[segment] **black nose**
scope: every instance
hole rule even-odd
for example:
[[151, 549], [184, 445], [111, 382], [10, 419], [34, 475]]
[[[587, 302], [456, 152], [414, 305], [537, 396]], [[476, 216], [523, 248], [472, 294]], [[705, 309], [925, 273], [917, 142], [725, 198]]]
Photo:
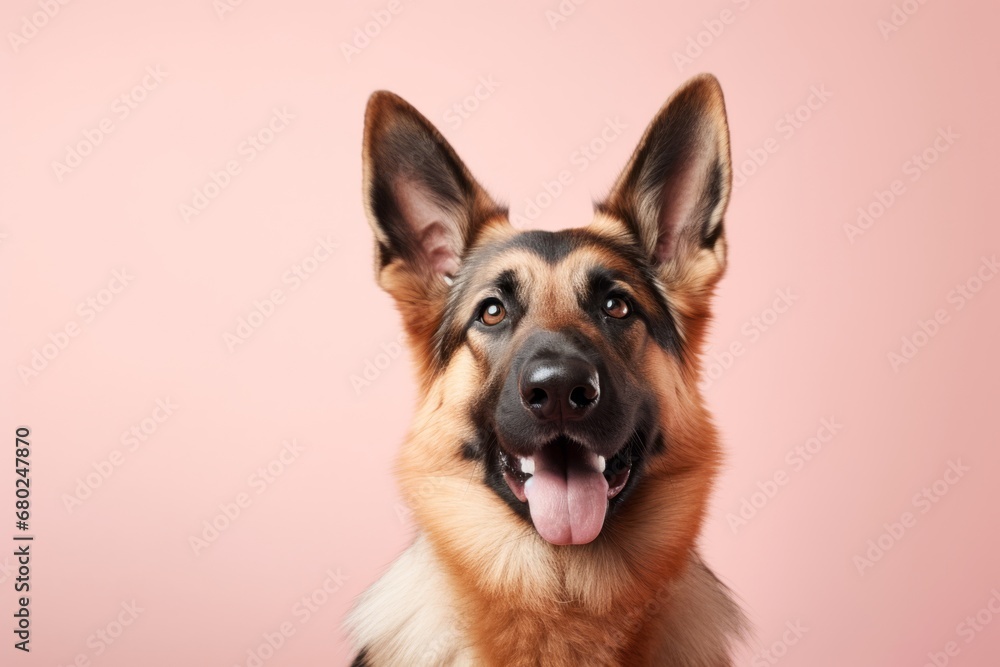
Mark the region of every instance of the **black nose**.
[[525, 407], [541, 420], [569, 421], [582, 419], [598, 402], [600, 393], [599, 376], [596, 368], [585, 360], [577, 358], [543, 358], [527, 362], [522, 370], [519, 382], [520, 393]]

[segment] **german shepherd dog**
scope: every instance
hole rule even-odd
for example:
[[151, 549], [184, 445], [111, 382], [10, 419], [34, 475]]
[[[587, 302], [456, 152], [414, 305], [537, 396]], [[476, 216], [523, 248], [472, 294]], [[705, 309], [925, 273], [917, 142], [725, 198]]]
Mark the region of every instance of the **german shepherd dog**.
[[619, 178], [587, 226], [556, 232], [515, 230], [505, 208], [490, 197], [430, 122], [396, 94], [376, 91], [367, 105], [363, 149], [363, 197], [374, 236], [376, 281], [395, 299], [415, 362], [420, 399], [397, 463], [397, 478], [418, 530], [414, 542], [358, 600], [346, 623], [358, 652], [354, 666], [629, 666], [724, 667], [732, 664], [731, 645], [744, 635], [745, 619], [728, 590], [701, 561], [696, 544], [721, 456], [718, 437], [699, 390], [700, 354], [710, 316], [710, 299], [727, 263], [723, 219], [732, 186], [729, 135], [722, 92], [716, 78], [701, 74], [676, 91], [653, 119]]

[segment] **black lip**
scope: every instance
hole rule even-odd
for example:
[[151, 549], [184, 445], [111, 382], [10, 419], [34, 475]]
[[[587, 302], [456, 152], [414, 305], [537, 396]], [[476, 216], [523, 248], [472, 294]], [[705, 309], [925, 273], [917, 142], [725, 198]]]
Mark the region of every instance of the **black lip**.
[[[483, 453], [485, 466], [485, 482], [517, 515], [530, 524], [531, 520], [528, 505], [515, 496], [505, 478], [505, 474], [514, 474], [520, 478], [524, 477], [516, 463], [517, 457], [507, 451], [499, 441], [492, 428], [482, 442], [487, 445]], [[613, 519], [616, 512], [626, 503], [632, 491], [641, 480], [643, 464], [649, 454], [658, 450], [658, 446], [652, 445], [642, 432], [633, 431], [633, 434], [606, 463], [605, 477], [609, 477], [624, 471], [627, 466], [631, 468], [628, 479], [621, 491], [610, 500], [605, 524]], [[467, 456], [475, 448], [466, 447]]]

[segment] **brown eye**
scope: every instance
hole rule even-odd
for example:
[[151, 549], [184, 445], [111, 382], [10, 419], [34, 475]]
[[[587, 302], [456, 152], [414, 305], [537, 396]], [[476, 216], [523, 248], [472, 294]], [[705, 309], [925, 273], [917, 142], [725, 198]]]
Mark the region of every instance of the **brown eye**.
[[479, 319], [488, 326], [493, 326], [498, 324], [504, 320], [506, 313], [504, 306], [499, 300], [491, 299], [484, 304], [481, 311]]
[[631, 308], [628, 301], [620, 297], [608, 297], [603, 305], [603, 309], [606, 314], [617, 319], [623, 319], [629, 316], [631, 312]]

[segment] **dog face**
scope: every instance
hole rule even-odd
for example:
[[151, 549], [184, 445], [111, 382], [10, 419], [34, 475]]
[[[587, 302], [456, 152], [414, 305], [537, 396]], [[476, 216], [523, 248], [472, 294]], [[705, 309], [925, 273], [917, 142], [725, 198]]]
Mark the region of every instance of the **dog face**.
[[669, 308], [631, 248], [595, 234], [576, 230], [554, 233], [529, 231], [485, 246], [470, 255], [456, 279], [438, 336], [445, 360], [462, 344], [476, 362], [481, 388], [470, 407], [479, 432], [462, 449], [468, 459], [484, 462], [486, 483], [517, 513], [529, 516], [541, 536], [556, 545], [591, 542], [600, 533], [607, 513], [626, 501], [629, 482], [636, 483], [643, 459], [659, 449], [661, 433], [657, 426], [658, 401], [646, 359], [649, 346], [678, 351], [678, 335]]
[[529, 526], [552, 545], [583, 545], [614, 531], [615, 522], [636, 525], [629, 506], [648, 504], [666, 478], [698, 469], [700, 482], [686, 492], [682, 483], [672, 493], [687, 493], [686, 518], [697, 527], [717, 455], [715, 439], [697, 391], [699, 347], [709, 315], [708, 301], [726, 262], [722, 220], [731, 185], [728, 133], [721, 90], [712, 76], [693, 78], [666, 103], [647, 130], [623, 172], [587, 227], [556, 232], [517, 231], [508, 223], [506, 211], [486, 194], [438, 131], [404, 100], [383, 91], [372, 96], [367, 110], [364, 150], [364, 189], [368, 216], [376, 237], [376, 279], [396, 299], [416, 360], [422, 390], [416, 425], [405, 445], [400, 466], [403, 486], [424, 524], [484, 539], [476, 523], [512, 517], [496, 540]]

